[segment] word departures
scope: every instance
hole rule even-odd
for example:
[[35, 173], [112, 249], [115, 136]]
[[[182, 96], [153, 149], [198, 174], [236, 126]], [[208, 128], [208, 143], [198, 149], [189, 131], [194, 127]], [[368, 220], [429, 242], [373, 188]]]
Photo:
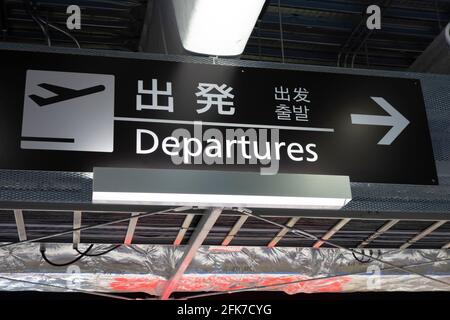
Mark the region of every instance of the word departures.
[[[293, 161], [303, 161], [314, 162], [318, 160], [318, 155], [316, 151], [317, 146], [313, 143], [309, 143], [304, 146], [297, 142], [289, 143], [276, 141], [277, 133], [272, 134], [272, 140], [267, 142], [268, 133], [268, 129], [259, 129], [259, 136], [264, 138], [258, 141], [256, 130], [252, 129], [246, 130], [245, 135], [243, 129], [226, 129], [226, 137], [233, 137], [240, 136], [240, 139], [231, 139], [223, 138], [221, 131], [214, 129], [210, 129], [206, 130], [201, 139], [194, 137], [189, 137], [190, 133], [188, 130], [180, 129], [174, 131], [174, 135], [160, 139], [156, 133], [150, 130], [142, 129], [136, 129], [136, 154], [151, 154], [160, 146], [164, 154], [173, 157], [177, 157], [185, 164], [190, 164], [192, 157], [202, 157], [206, 160], [201, 163], [211, 164], [215, 163], [220, 164], [229, 163], [234, 163], [237, 153], [237, 164], [244, 164], [246, 159], [252, 163], [256, 163], [256, 160], [281, 160], [281, 154], [283, 149], [285, 149], [288, 157]], [[145, 146], [143, 141], [146, 135], [150, 140]], [[193, 163], [201, 164], [194, 161]]]

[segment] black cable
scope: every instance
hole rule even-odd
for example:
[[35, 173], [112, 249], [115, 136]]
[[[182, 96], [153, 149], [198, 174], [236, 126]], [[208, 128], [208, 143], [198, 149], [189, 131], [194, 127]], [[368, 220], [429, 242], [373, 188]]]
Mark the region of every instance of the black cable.
[[35, 15], [30, 12], [30, 15], [32, 18], [38, 25], [41, 29], [41, 30], [44, 35], [48, 46], [50, 47], [52, 45], [50, 37], [46, 29], [45, 28], [39, 21], [36, 17]]
[[[84, 256], [91, 257], [96, 257], [104, 255], [120, 247], [122, 245], [113, 245], [108, 249], [102, 252], [98, 253], [94, 253], [90, 254], [86, 252], [85, 251]], [[77, 248], [74, 249], [80, 254], [80, 255], [84, 253]]]
[[[351, 62], [351, 68], [353, 68], [356, 57], [364, 44], [365, 44], [372, 34], [374, 33], [375, 29], [371, 29], [369, 33], [366, 34], [362, 41], [357, 48], [353, 52], [349, 52], [349, 54], [353, 53], [352, 59]], [[386, 9], [388, 9], [391, 5], [393, 1], [394, 0], [386, 0], [386, 1], [379, 5], [383, 7], [383, 9], [380, 14], [382, 18]], [[345, 58], [345, 64], [346, 62], [347, 58], [346, 60]]]
[[118, 223], [130, 221], [132, 219], [137, 219], [141, 218], [155, 215], [168, 213], [172, 211], [176, 213], [191, 209], [193, 207], [178, 207], [174, 208], [171, 208], [164, 210], [153, 212], [149, 212], [140, 214], [126, 218], [123, 218], [106, 222], [100, 223], [72, 229], [36, 238], [0, 244], [0, 248], [2, 248], [40, 241], [49, 239], [73, 233], [74, 232], [87, 230], [113, 225]]
[[40, 250], [42, 258], [49, 264], [53, 266], [59, 267], [66, 266], [70, 265], [78, 261], [82, 258], [87, 255], [88, 252], [92, 249], [93, 245], [92, 243], [85, 251], [80, 253], [78, 257], [77, 257], [71, 261], [64, 263], [55, 263], [49, 260], [46, 255], [45, 252], [46, 251], [44, 245], [43, 247], [42, 245]]
[[35, 9], [36, 8], [32, 7], [32, 1], [23, 0], [23, 1], [27, 14], [29, 14], [34, 22], [39, 26], [46, 40], [48, 46], [51, 46], [51, 40], [49, 35], [46, 29], [42, 24], [36, 17], [34, 13], [35, 13]]
[[[305, 236], [312, 240], [320, 241], [333, 247], [350, 252], [350, 253], [355, 252], [355, 250], [338, 244], [333, 241], [316, 236], [313, 234], [303, 230], [290, 227], [286, 226], [262, 217], [256, 214], [253, 214], [251, 210], [246, 209], [238, 211], [250, 217], [252, 217], [279, 227], [288, 229], [291, 232], [296, 235]], [[408, 270], [402, 267], [382, 259], [375, 257], [369, 255], [362, 252], [357, 252], [362, 256], [370, 258], [375, 261], [385, 264], [398, 270], [402, 271], [406, 273], [411, 273], [420, 276], [429, 280], [437, 282], [445, 285], [450, 287], [450, 282], [443, 281], [432, 277], [422, 273]]]
[[37, 16], [37, 17], [41, 22], [46, 24], [47, 26], [56, 30], [62, 33], [74, 41], [74, 42], [78, 48], [81, 48], [79, 41], [73, 36], [68, 32], [52, 24], [47, 21], [43, 20], [41, 17]]
[[77, 248], [75, 248], [75, 251], [80, 255], [71, 261], [64, 263], [55, 263], [49, 260], [45, 253], [45, 251], [46, 251], [44, 246], [41, 247], [40, 251], [43, 259], [48, 263], [53, 266], [61, 267], [70, 265], [80, 260], [81, 258], [86, 257], [96, 257], [104, 255], [120, 247], [122, 245], [114, 245], [102, 252], [98, 253], [89, 254], [89, 253], [93, 247], [92, 243], [85, 251], [81, 251]]
[[[362, 250], [361, 257], [357, 257], [356, 253], [357, 255], [356, 249], [352, 254], [355, 260], [359, 262], [364, 264], [369, 262], [372, 261], [372, 258], [367, 257], [363, 248]], [[375, 253], [374, 250], [370, 249], [369, 250], [369, 254], [367, 254], [371, 257], [373, 257]], [[378, 249], [376, 258], [380, 258], [381, 256], [381, 250]], [[366, 256], [365, 258], [364, 260], [364, 256]]]

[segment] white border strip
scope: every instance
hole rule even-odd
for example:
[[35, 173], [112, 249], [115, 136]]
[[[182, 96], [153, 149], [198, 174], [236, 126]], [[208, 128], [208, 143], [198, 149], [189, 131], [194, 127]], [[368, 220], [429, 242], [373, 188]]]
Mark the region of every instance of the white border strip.
[[320, 209], [340, 209], [352, 199], [336, 198], [310, 197], [261, 196], [245, 195], [202, 194], [161, 193], [145, 193], [123, 192], [103, 192], [93, 191], [93, 202], [101, 203], [137, 203], [157, 205], [204, 206], [223, 207], [253, 207], [276, 208]]
[[332, 132], [336, 131], [332, 128], [305, 127], [287, 126], [266, 125], [258, 124], [231, 123], [200, 121], [169, 120], [163, 119], [134, 118], [122, 117], [114, 117], [114, 121], [135, 122], [161, 123], [171, 124], [204, 125], [209, 126], [232, 127], [260, 128], [275, 129], [286, 130], [303, 131], [326, 132], [334, 133]]

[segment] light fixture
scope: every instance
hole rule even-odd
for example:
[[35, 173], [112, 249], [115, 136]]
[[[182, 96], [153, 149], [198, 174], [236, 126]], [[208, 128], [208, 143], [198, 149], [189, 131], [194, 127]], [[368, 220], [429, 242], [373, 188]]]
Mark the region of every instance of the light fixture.
[[233, 207], [290, 208], [305, 209], [340, 209], [351, 200], [351, 194], [349, 178], [345, 176], [313, 175], [295, 174], [259, 175], [259, 173], [222, 171], [195, 170], [103, 168], [94, 168], [93, 202], [100, 203], [164, 205], [185, 206]]
[[172, 0], [178, 29], [183, 47], [189, 51], [197, 53], [215, 56], [234, 56], [242, 53], [254, 27], [258, 17], [266, 0]]

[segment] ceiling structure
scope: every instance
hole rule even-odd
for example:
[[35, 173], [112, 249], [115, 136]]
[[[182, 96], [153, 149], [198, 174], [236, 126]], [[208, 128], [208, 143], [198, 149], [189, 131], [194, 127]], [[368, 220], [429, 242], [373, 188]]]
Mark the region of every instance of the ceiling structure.
[[[290, 229], [303, 230], [318, 238], [325, 238], [337, 245], [351, 248], [442, 249], [450, 248], [450, 221], [431, 215], [403, 214], [403, 218], [390, 212], [383, 215], [361, 216], [361, 212], [337, 213], [330, 211], [288, 211], [272, 210], [273, 214], [255, 209], [254, 214], [262, 216], [277, 224], [271, 224], [245, 214], [230, 210], [224, 210], [209, 231], [203, 244], [217, 246], [296, 247], [334, 247], [328, 244], [290, 232]], [[181, 213], [173, 211], [131, 219], [133, 215], [145, 215], [145, 212], [131, 212], [100, 209], [94, 207], [90, 210], [77, 210], [73, 211], [20, 209], [0, 210], [0, 242], [14, 242], [44, 237], [41, 242], [55, 241], [59, 243], [151, 244], [164, 245], [186, 245], [205, 214], [203, 209], [186, 210]], [[117, 219], [122, 221], [78, 232], [64, 232], [73, 228], [113, 222]], [[64, 233], [56, 238], [47, 236]], [[148, 212], [160, 210], [149, 207]], [[47, 205], [41, 204], [42, 209]]]
[[[70, 31], [78, 40], [83, 48], [135, 51], [137, 49], [144, 19], [147, 0], [98, 0], [90, 1], [52, 0], [50, 1], [35, 1], [36, 11], [41, 18], [57, 26], [65, 28], [67, 16], [66, 10], [69, 5], [76, 4], [82, 7], [82, 21], [83, 29]], [[33, 20], [25, 8], [23, 0], [0, 0], [0, 19], [1, 33], [0, 37], [3, 41], [39, 44], [47, 44], [39, 27]], [[50, 29], [50, 35], [54, 46], [74, 46], [73, 40], [58, 32]]]
[[[400, 70], [407, 69], [441, 31], [450, 20], [450, 2], [434, 0], [425, 1], [395, 0], [322, 0], [271, 0], [257, 24], [248, 44], [243, 58], [249, 59], [275, 61], [283, 61], [282, 48], [283, 46], [284, 62], [332, 66]], [[382, 9], [382, 26], [380, 30], [369, 30], [366, 26], [366, 7], [372, 4], [378, 4]]]
[[[241, 59], [315, 65], [396, 70], [406, 70], [443, 29], [450, 19], [450, 0], [268, 0], [255, 27]], [[45, 20], [58, 26], [64, 26], [67, 18], [66, 9], [68, 5], [76, 3], [82, 7], [83, 28], [72, 32], [84, 48], [136, 51], [139, 45], [141, 32], [145, 18], [147, 0], [94, 0], [88, 1], [56, 0], [35, 1], [36, 12]], [[0, 0], [0, 39], [10, 42], [35, 43], [46, 44], [41, 31], [25, 9], [22, 0]], [[365, 10], [370, 4], [379, 4], [382, 9], [382, 30], [368, 30], [365, 24], [367, 17]], [[49, 30], [52, 40], [55, 46], [73, 46], [72, 40], [60, 33]]]

